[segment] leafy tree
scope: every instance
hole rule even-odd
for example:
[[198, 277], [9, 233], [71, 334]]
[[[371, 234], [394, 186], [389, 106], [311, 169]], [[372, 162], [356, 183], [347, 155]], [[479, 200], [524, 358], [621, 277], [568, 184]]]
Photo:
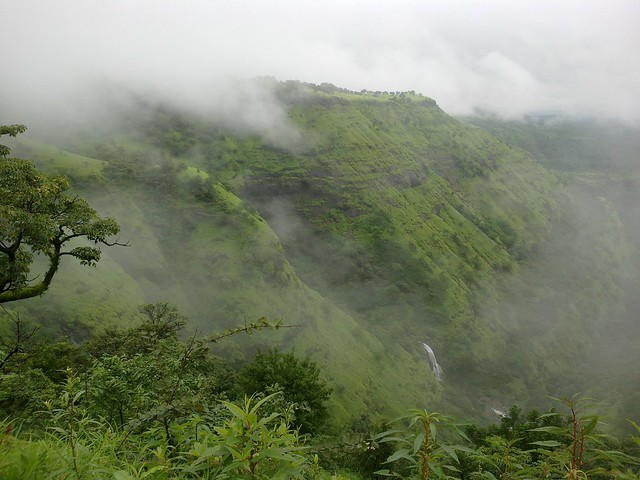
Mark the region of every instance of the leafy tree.
[[222, 359], [211, 354], [205, 343], [192, 338], [185, 342], [178, 337], [187, 319], [171, 304], [161, 302], [143, 305], [140, 309], [142, 323], [125, 330], [110, 328], [102, 332], [82, 346], [95, 360], [83, 378], [91, 405], [90, 412], [121, 428], [126, 426], [139, 428], [160, 422], [170, 438], [170, 427], [175, 419], [193, 410], [205, 415], [209, 409], [215, 409], [220, 397], [228, 398], [228, 393], [235, 388], [235, 374]]
[[[0, 136], [8, 135], [12, 137], [16, 137], [17, 135], [26, 131], [26, 126], [22, 125], [0, 125]], [[0, 158], [6, 158], [10, 153], [10, 149], [4, 145], [0, 145]]]
[[322, 428], [327, 417], [325, 402], [329, 398], [331, 390], [321, 378], [319, 369], [315, 363], [308, 359], [300, 360], [292, 353], [281, 353], [274, 349], [267, 353], [258, 353], [252, 362], [244, 366], [239, 375], [239, 383], [246, 393], [251, 395], [256, 393], [268, 391], [271, 386], [281, 389], [285, 400], [296, 405], [296, 417], [293, 422], [294, 426], [299, 427], [301, 433], [318, 433]]
[[99, 358], [105, 355], [119, 355], [129, 357], [140, 354], [149, 353], [156, 349], [161, 341], [166, 340], [177, 341], [179, 334], [183, 329], [186, 323], [187, 317], [181, 314], [175, 306], [165, 302], [142, 305], [139, 309], [141, 323], [125, 330], [114, 327], [108, 327], [103, 331], [96, 334], [84, 344], [85, 350], [95, 358]]
[[[113, 218], [100, 218], [84, 199], [67, 194], [70, 186], [67, 178], [60, 176], [51, 177], [39, 172], [31, 162], [21, 159], [7, 158], [11, 150], [0, 144], [0, 304], [41, 295], [47, 290], [58, 269], [62, 256], [70, 256], [76, 258], [84, 265], [94, 266], [100, 257], [100, 248], [78, 245], [71, 247], [69, 243], [76, 239], [87, 239], [95, 244], [116, 245], [118, 241], [110, 242], [109, 237], [118, 233], [119, 227]], [[31, 274], [31, 267], [36, 256], [48, 257], [48, 264], [43, 275]], [[0, 126], [0, 135], [14, 136], [26, 130], [23, 125]]]
[[502, 416], [498, 425], [492, 425], [482, 428], [475, 425], [470, 425], [465, 429], [465, 433], [475, 444], [479, 446], [489, 439], [496, 437], [501, 437], [507, 440], [515, 442], [513, 446], [522, 450], [528, 450], [534, 442], [547, 441], [562, 441], [561, 436], [548, 432], [548, 427], [562, 427], [564, 423], [563, 418], [552, 409], [542, 414], [536, 408], [525, 414], [518, 405], [513, 405], [506, 414]]
[[20, 369], [15, 370], [19, 372], [28, 369], [40, 371], [55, 384], [60, 384], [67, 378], [66, 370], [71, 369], [75, 371], [83, 371], [88, 370], [91, 366], [91, 358], [81, 346], [64, 339], [56, 342], [46, 341], [37, 343], [29, 354], [29, 357], [24, 361]]
[[165, 302], [161, 302], [153, 304], [145, 304], [139, 310], [144, 317], [143, 322], [138, 328], [141, 337], [150, 343], [151, 349], [158, 341], [169, 338], [177, 338], [177, 334], [185, 326], [187, 317], [179, 313], [176, 307]]
[[39, 414], [43, 409], [44, 402], [56, 395], [56, 388], [54, 384], [42, 371], [35, 369], [27, 369], [20, 372], [10, 372], [2, 375], [0, 383], [0, 418], [5, 419], [9, 418], [20, 419], [20, 423], [27, 426], [38, 425], [40, 420]]

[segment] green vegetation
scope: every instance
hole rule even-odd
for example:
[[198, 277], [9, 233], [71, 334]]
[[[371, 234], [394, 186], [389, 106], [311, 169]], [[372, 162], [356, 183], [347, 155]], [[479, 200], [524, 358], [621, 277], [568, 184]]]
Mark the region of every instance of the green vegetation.
[[258, 353], [252, 362], [244, 366], [239, 376], [239, 382], [242, 388], [247, 394], [254, 395], [272, 388], [280, 390], [283, 395], [285, 401], [297, 406], [298, 411], [292, 423], [302, 434], [321, 432], [323, 426], [326, 422], [328, 413], [324, 404], [329, 398], [331, 391], [320, 378], [320, 372], [315, 363], [308, 360], [299, 361], [293, 353], [284, 354], [274, 350], [267, 353]]
[[[10, 152], [4, 145], [0, 155], [0, 220], [0, 304], [41, 295], [48, 289], [63, 256], [70, 256], [79, 260], [82, 265], [94, 266], [100, 258], [100, 248], [78, 245], [70, 249], [68, 244], [76, 239], [84, 238], [96, 244], [113, 245], [118, 242], [109, 242], [109, 237], [118, 233], [119, 227], [112, 218], [101, 219], [83, 198], [69, 196], [66, 192], [69, 188], [68, 180], [63, 177], [48, 177], [39, 172], [29, 161], [7, 157]], [[30, 270], [36, 255], [48, 256], [48, 264], [41, 279]], [[1, 127], [0, 133], [13, 136], [26, 130], [25, 126], [19, 126]]]
[[389, 476], [404, 478], [611, 478], [638, 478], [640, 463], [640, 438], [628, 444], [601, 433], [599, 417], [584, 412], [591, 408], [579, 399], [561, 400], [566, 413], [532, 411], [525, 415], [515, 405], [497, 426], [456, 425], [447, 415], [415, 409], [395, 421], [395, 429], [381, 432], [354, 426], [340, 435], [359, 435], [359, 441], [327, 444], [327, 435], [319, 435], [319, 422], [326, 419], [327, 388], [315, 363], [275, 351], [258, 355], [237, 372], [221, 358], [211, 354], [208, 344], [227, 341], [234, 334], [281, 325], [262, 321], [201, 339], [178, 339], [187, 321], [172, 305], [161, 303], [142, 306], [137, 324], [126, 329], [111, 329], [82, 344], [37, 342], [32, 334], [20, 337], [20, 331], [34, 332], [14, 316], [14, 338], [2, 337], [3, 346], [13, 340], [18, 349], [1, 365], [0, 415], [6, 419], [0, 427], [0, 477], [5, 478], [95, 478], [136, 479], [229, 478], [264, 479], [379, 478]]
[[[309, 466], [309, 458], [300, 454], [304, 449], [297, 433], [286, 424], [300, 407], [282, 400], [280, 392], [239, 400], [233, 372], [222, 359], [211, 355], [204, 342], [193, 339], [182, 343], [177, 335], [185, 323], [174, 307], [163, 303], [143, 306], [141, 324], [126, 330], [113, 329], [80, 346], [64, 343], [53, 345], [33, 345], [30, 338], [20, 337], [21, 322], [16, 318], [15, 342], [20, 348], [3, 363], [0, 387], [0, 416], [10, 415], [13, 423], [4, 423], [0, 441], [0, 475], [4, 478], [239, 478], [292, 478]], [[212, 342], [228, 334], [224, 333], [206, 340]], [[315, 382], [305, 379], [305, 385], [313, 387]], [[315, 399], [313, 405], [320, 405], [324, 399]], [[12, 433], [14, 426], [21, 429], [19, 434]], [[270, 324], [255, 325], [261, 329]], [[229, 402], [232, 397], [239, 405]]]
[[[12, 151], [35, 162], [13, 161], [45, 187], [62, 171], [73, 178], [74, 193], [92, 203], [91, 218], [114, 217], [130, 247], [105, 250], [95, 270], [64, 262], [44, 297], [9, 303], [0, 326], [0, 408], [7, 419], [7, 451], [7, 472], [45, 471], [72, 478], [218, 478], [327, 477], [331, 471], [349, 478], [375, 478], [377, 470], [400, 477], [515, 478], [519, 475], [555, 478], [563, 472], [633, 471], [635, 460], [599, 452], [610, 445], [591, 444], [593, 457], [566, 457], [570, 443], [558, 429], [568, 427], [562, 415], [509, 412], [510, 425], [462, 428], [436, 410], [479, 425], [488, 423], [491, 409], [517, 403], [526, 408], [550, 408], [549, 394], [561, 398], [579, 390], [610, 401], [603, 413], [612, 416], [611, 431], [631, 431], [627, 418], [637, 420], [637, 329], [635, 321], [640, 231], [633, 206], [634, 176], [616, 169], [549, 169], [554, 150], [514, 148], [512, 138], [528, 138], [527, 126], [494, 125], [496, 135], [448, 116], [431, 100], [413, 93], [347, 92], [332, 86], [286, 82], [270, 85], [299, 135], [258, 135], [174, 108], [133, 98], [134, 110], [122, 113], [119, 131], [47, 144], [28, 138], [12, 141]], [[587, 438], [604, 427], [576, 414], [569, 431]], [[444, 371], [441, 382], [432, 373], [422, 342], [432, 346]], [[269, 326], [264, 318], [276, 318], [274, 333], [247, 336], [223, 334]], [[47, 270], [46, 251], [28, 265]], [[389, 433], [388, 420], [405, 413], [411, 411]], [[552, 127], [532, 136], [543, 146]], [[518, 132], [519, 137], [501, 136], [500, 128]], [[25, 185], [7, 183], [4, 189], [25, 190]], [[33, 453], [21, 465], [20, 449]], [[43, 343], [32, 344], [37, 331]], [[150, 305], [136, 315], [139, 304]]]

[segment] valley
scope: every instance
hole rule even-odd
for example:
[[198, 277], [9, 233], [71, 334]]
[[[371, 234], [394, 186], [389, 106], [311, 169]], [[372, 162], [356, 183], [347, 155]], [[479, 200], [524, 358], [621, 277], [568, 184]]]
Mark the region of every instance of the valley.
[[[51, 336], [62, 335], [78, 343], [109, 325], [125, 325], [139, 305], [164, 300], [189, 317], [189, 331], [206, 334], [260, 318], [278, 319], [294, 328], [234, 339], [213, 349], [239, 365], [259, 349], [290, 349], [317, 362], [334, 392], [330, 400], [333, 422], [343, 425], [363, 416], [373, 419], [395, 416], [412, 407], [433, 408], [478, 421], [492, 421], [491, 408], [508, 409], [511, 404], [545, 407], [549, 398], [586, 391], [609, 404], [612, 411], [631, 413], [634, 407], [623, 390], [637, 357], [638, 333], [634, 292], [638, 279], [638, 226], [632, 199], [637, 198], [637, 146], [630, 131], [614, 138], [620, 149], [593, 151], [598, 132], [589, 125], [541, 125], [485, 119], [456, 119], [443, 112], [432, 99], [413, 93], [350, 92], [333, 86], [267, 81], [266, 89], [283, 109], [281, 122], [244, 130], [203, 114], [138, 96], [110, 113], [113, 125], [104, 131], [68, 131], [57, 138], [22, 137], [10, 142], [14, 155], [33, 160], [43, 171], [70, 176], [73, 188], [102, 214], [116, 218], [129, 247], [105, 249], [96, 270], [65, 263], [48, 293], [14, 306]], [[422, 343], [432, 346], [442, 367], [442, 382], [432, 371]], [[624, 343], [624, 354], [616, 350], [617, 341]], [[583, 164], [577, 156], [593, 153]], [[599, 133], [611, 141], [610, 130]]]

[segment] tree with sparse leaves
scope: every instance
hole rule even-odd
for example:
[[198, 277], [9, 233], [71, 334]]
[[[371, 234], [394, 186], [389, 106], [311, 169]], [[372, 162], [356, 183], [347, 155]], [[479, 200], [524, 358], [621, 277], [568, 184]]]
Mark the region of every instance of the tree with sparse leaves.
[[[89, 240], [95, 245], [117, 245], [118, 241], [109, 241], [110, 237], [118, 233], [119, 227], [113, 218], [100, 218], [84, 199], [68, 194], [70, 180], [61, 176], [48, 176], [42, 173], [29, 161], [8, 157], [10, 149], [0, 144], [0, 304], [41, 295], [48, 289], [63, 256], [70, 256], [77, 259], [84, 265], [94, 266], [99, 259], [101, 251], [98, 247], [78, 244], [75, 239]], [[0, 126], [0, 135], [16, 136], [27, 129], [22, 125]], [[36, 256], [48, 257], [48, 264], [40, 274], [30, 271]]]

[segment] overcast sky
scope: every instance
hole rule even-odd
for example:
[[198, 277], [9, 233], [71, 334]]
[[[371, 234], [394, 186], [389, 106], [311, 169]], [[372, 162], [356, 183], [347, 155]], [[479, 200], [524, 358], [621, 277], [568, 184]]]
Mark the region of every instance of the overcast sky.
[[640, 111], [640, 0], [366, 0], [255, 0], [0, 0], [0, 40], [2, 47], [0, 78], [0, 122], [16, 123], [21, 110], [50, 112], [87, 93], [80, 86], [106, 78], [142, 89], [159, 90], [197, 100], [212, 93], [215, 78], [273, 76], [280, 80], [294, 79], [316, 83], [327, 82], [354, 90], [415, 90], [434, 99], [449, 114], [471, 114], [475, 108], [488, 109], [507, 116], [548, 109], [618, 118], [639, 123]]

